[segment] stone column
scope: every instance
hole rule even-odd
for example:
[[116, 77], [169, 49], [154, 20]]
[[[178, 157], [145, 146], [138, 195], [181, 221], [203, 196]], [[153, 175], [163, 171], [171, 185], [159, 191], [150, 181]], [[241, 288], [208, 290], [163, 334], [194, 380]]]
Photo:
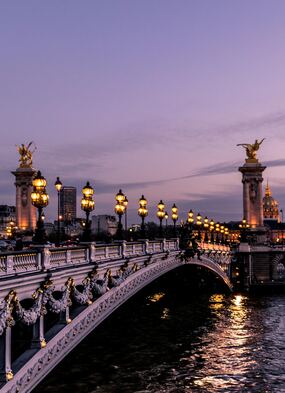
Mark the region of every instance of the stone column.
[[0, 382], [5, 382], [12, 379], [13, 375], [11, 365], [11, 327], [7, 326], [5, 330], [0, 337]]
[[44, 335], [44, 315], [40, 315], [36, 322], [33, 326], [33, 336], [31, 344], [31, 348], [44, 348], [46, 345], [46, 343]]
[[31, 201], [32, 183], [33, 178], [36, 171], [32, 168], [24, 168], [20, 167], [15, 171], [11, 173], [15, 176], [16, 196], [16, 216], [17, 226], [22, 230], [34, 230], [36, 226], [36, 208], [32, 205]]
[[262, 174], [266, 167], [261, 165], [256, 159], [247, 159], [245, 163], [239, 170], [243, 175], [242, 179], [243, 187], [243, 208], [244, 216], [251, 228], [258, 228], [263, 227], [263, 215], [262, 192], [262, 183], [263, 179]]
[[242, 180], [243, 186], [243, 212], [244, 212], [243, 216], [247, 221], [248, 222], [250, 221], [249, 204], [249, 187], [247, 183], [247, 180]]

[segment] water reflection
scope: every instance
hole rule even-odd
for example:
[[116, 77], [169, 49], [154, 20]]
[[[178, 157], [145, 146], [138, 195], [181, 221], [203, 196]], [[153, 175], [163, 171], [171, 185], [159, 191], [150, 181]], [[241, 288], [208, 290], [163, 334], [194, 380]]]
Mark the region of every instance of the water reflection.
[[[219, 391], [219, 389], [232, 389], [245, 383], [247, 379], [247, 374], [256, 367], [256, 361], [252, 360], [249, 348], [251, 335], [249, 331], [248, 318], [248, 309], [246, 305], [247, 297], [240, 295], [236, 295], [228, 302], [225, 298], [220, 295], [215, 295], [210, 298], [210, 307], [213, 317], [216, 321], [215, 328], [211, 331], [207, 332], [207, 341], [203, 340], [202, 352], [198, 355], [203, 358], [203, 367], [193, 381], [196, 386], [202, 386], [213, 392]], [[207, 375], [204, 374], [207, 369]]]
[[108, 321], [85, 341], [81, 345], [36, 391], [41, 393], [54, 392], [68, 392], [72, 388], [79, 392], [114, 393], [237, 393], [243, 392], [256, 393], [285, 393], [285, 386], [285, 301], [284, 297], [251, 298], [242, 294], [237, 294], [230, 297], [218, 293], [211, 296], [175, 296], [166, 292], [156, 291], [142, 299], [138, 300], [121, 309], [120, 313]]
[[161, 300], [165, 295], [165, 293], [161, 292], [157, 292], [159, 293], [156, 293], [152, 295], [147, 297], [147, 300], [150, 301], [146, 304], [149, 304], [149, 302], [155, 303]]

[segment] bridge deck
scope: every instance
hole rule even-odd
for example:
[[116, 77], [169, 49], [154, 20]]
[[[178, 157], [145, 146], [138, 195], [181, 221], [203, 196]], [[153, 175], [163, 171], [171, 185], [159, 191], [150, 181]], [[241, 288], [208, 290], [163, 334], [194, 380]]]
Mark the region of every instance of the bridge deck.
[[[126, 300], [154, 279], [184, 263], [190, 263], [204, 266], [219, 275], [230, 288], [231, 286], [228, 276], [230, 257], [229, 250], [222, 249], [210, 250], [208, 246], [201, 257], [182, 262], [178, 257], [179, 249], [177, 240], [163, 240], [154, 242], [123, 243], [118, 244], [97, 246], [92, 244], [77, 248], [55, 249], [44, 248], [35, 252], [3, 255], [5, 273], [0, 275], [2, 302], [0, 306], [0, 376], [3, 382], [1, 393], [18, 391], [28, 392], [73, 348], [95, 327]], [[33, 336], [30, 349], [27, 350], [11, 365], [11, 332], [13, 324], [18, 320], [27, 325], [31, 325], [33, 329]], [[44, 327], [48, 311], [59, 315], [58, 322], [46, 333]], [[24, 299], [30, 299], [33, 292], [32, 306], [26, 310], [23, 304]], [[71, 315], [71, 304], [77, 305]], [[36, 270], [34, 260], [37, 260]]]

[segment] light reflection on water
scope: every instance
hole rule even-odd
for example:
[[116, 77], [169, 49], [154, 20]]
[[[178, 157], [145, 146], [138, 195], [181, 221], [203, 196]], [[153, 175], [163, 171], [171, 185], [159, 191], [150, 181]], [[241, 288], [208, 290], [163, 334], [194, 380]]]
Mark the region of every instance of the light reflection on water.
[[[200, 355], [204, 361], [203, 367], [194, 379], [194, 385], [204, 387], [213, 391], [217, 391], [222, 388], [225, 389], [237, 386], [246, 382], [248, 370], [254, 368], [256, 364], [255, 360], [250, 359], [247, 353], [251, 335], [247, 324], [248, 316], [248, 310], [245, 304], [246, 298], [241, 295], [235, 295], [227, 305], [221, 295], [215, 295], [210, 298], [210, 307], [214, 316], [218, 319], [215, 328], [207, 333], [207, 340], [202, 347]], [[205, 376], [205, 370], [207, 370], [207, 375]]]
[[[285, 393], [285, 297], [281, 296], [257, 298], [252, 298], [239, 294], [228, 297], [219, 293], [205, 298], [174, 299], [163, 292], [154, 293], [143, 299], [139, 306], [135, 303], [127, 307], [115, 318], [107, 323], [97, 334], [93, 333], [36, 391], [41, 392], [67, 392], [72, 387], [79, 392], [110, 393], [218, 393], [222, 392], [277, 393]], [[73, 373], [79, 376], [71, 381]], [[67, 369], [70, 377], [66, 377]]]

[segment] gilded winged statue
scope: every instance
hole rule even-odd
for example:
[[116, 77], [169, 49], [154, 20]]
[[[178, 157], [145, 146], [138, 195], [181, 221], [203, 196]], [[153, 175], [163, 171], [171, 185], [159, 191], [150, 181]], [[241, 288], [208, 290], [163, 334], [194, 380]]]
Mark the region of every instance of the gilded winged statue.
[[256, 157], [256, 153], [259, 149], [260, 146], [265, 139], [264, 137], [261, 141], [258, 141], [257, 138], [253, 144], [237, 144], [237, 146], [241, 146], [245, 148], [246, 150], [247, 158], [250, 159], [257, 159]]
[[36, 149], [36, 147], [33, 141], [27, 145], [23, 144], [19, 145], [16, 145], [18, 151], [20, 155], [19, 161], [20, 163], [20, 167], [23, 168], [31, 168], [32, 166], [32, 156]]

